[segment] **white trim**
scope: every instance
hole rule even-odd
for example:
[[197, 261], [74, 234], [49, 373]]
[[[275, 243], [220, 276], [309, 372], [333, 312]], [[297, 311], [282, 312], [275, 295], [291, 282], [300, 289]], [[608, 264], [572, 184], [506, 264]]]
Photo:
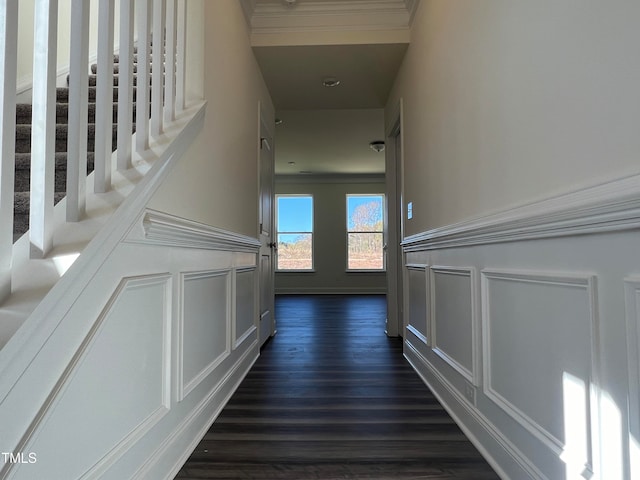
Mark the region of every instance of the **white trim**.
[[533, 479], [540, 480], [549, 480], [517, 447], [517, 446], [506, 437], [472, 404], [442, 375], [430, 363], [416, 347], [405, 341], [405, 351], [404, 356], [441, 404], [469, 439], [501, 478], [507, 479], [509, 477], [499, 463], [495, 460], [486, 447], [476, 436], [461, 418], [452, 405], [447, 402], [438, 389], [434, 387], [416, 363], [420, 362], [458, 404], [477, 426], [485, 431], [495, 442], [502, 449], [513, 459], [514, 463]]
[[[203, 421], [197, 422], [201, 426], [195, 435], [191, 436], [192, 440], [183, 451], [172, 469], [164, 479], [169, 480], [174, 478], [222, 410], [238, 387], [259, 356], [256, 348], [258, 343], [257, 338], [225, 376], [219, 382], [215, 384], [209, 392], [171, 433], [146, 460], [134, 474], [132, 479], [147, 479], [150, 471], [159, 460], [167, 456], [172, 447], [176, 448], [180, 436], [185, 434], [199, 418], [220, 392], [234, 376], [240, 376], [231, 386], [228, 393], [217, 404], [212, 413]], [[254, 356], [246, 367], [242, 368], [252, 353]]]
[[634, 175], [528, 204], [493, 214], [480, 217], [437, 228], [408, 237], [401, 243], [406, 251], [419, 251], [524, 240], [528, 240], [636, 229], [640, 227], [640, 175]]
[[428, 346], [428, 340], [426, 336], [420, 332], [418, 331], [416, 327], [410, 324], [406, 325], [406, 330], [412, 334], [421, 342], [425, 345]]
[[[94, 478], [104, 472], [119, 459], [138, 441], [169, 412], [171, 407], [170, 392], [170, 338], [167, 334], [171, 320], [171, 276], [168, 272], [134, 277], [124, 277], [116, 288], [95, 320], [61, 376], [17, 446], [15, 451], [34, 451], [30, 447], [37, 439], [42, 427], [47, 423], [86, 358], [104, 325], [106, 319], [122, 293], [129, 289], [153, 285], [162, 285], [164, 288], [162, 368], [162, 397], [159, 406], [145, 418], [130, 432], [119, 441], [95, 464], [78, 479]], [[0, 477], [8, 479], [16, 464], [8, 463], [0, 471]]]
[[40, 302], [19, 329], [0, 351], [0, 404], [6, 398], [51, 334], [58, 326], [90, 280], [102, 266], [110, 254], [125, 237], [131, 226], [146, 204], [195, 137], [202, 129], [206, 104], [202, 103], [190, 110], [182, 120], [180, 126], [172, 137], [173, 141], [167, 145], [164, 151], [159, 151], [157, 158], [148, 172], [140, 181], [130, 195], [125, 198], [112, 216], [103, 225], [98, 225], [99, 231], [84, 249], [82, 254], [71, 267], [67, 275], [62, 276], [50, 290], [45, 301]]
[[[232, 301], [232, 269], [218, 269], [214, 270], [193, 272], [180, 272], [180, 289], [179, 298], [180, 310], [178, 318], [177, 333], [177, 354], [176, 367], [178, 379], [177, 402], [182, 401], [224, 361], [228, 358], [231, 353], [231, 344], [230, 337], [231, 333]], [[225, 336], [225, 350], [203, 368], [195, 375], [185, 383], [184, 372], [184, 314], [185, 306], [184, 301], [185, 286], [187, 281], [204, 279], [216, 277], [225, 277], [226, 285], [225, 304], [225, 323], [226, 327]]]
[[[430, 267], [429, 283], [430, 285], [430, 302], [431, 308], [430, 313], [432, 329], [430, 331], [433, 352], [437, 355], [467, 380], [477, 387], [481, 386], [482, 382], [481, 370], [482, 360], [480, 321], [478, 317], [477, 300], [478, 296], [477, 291], [476, 270], [474, 267], [460, 267], [436, 265]], [[435, 280], [436, 274], [461, 276], [469, 278], [471, 323], [472, 333], [471, 346], [472, 366], [470, 370], [438, 346], [437, 342], [436, 301]]]
[[598, 426], [598, 410], [599, 406], [597, 386], [599, 385], [599, 319], [596, 303], [597, 294], [596, 289], [596, 277], [592, 275], [583, 275], [572, 273], [536, 272], [524, 270], [484, 269], [482, 273], [482, 294], [483, 300], [482, 323], [484, 367], [483, 372], [483, 386], [485, 395], [526, 430], [545, 445], [552, 452], [559, 457], [563, 453], [564, 443], [495, 390], [492, 388], [491, 359], [490, 280], [495, 280], [569, 287], [585, 290], [588, 296], [589, 304], [591, 348], [590, 355], [591, 361], [588, 381], [591, 387], [586, 397], [586, 407], [589, 414], [592, 428], [588, 430], [587, 449], [588, 462], [585, 466], [593, 473], [597, 446], [597, 438], [592, 430]]
[[[254, 278], [252, 284], [255, 285], [257, 270], [257, 266], [253, 266], [249, 267], [243, 267], [234, 269], [233, 278], [233, 286], [232, 307], [233, 311], [232, 318], [232, 349], [235, 350], [248, 338], [257, 330], [255, 323], [250, 326], [246, 331], [238, 335], [237, 326], [237, 280], [238, 274], [245, 273], [252, 273]], [[255, 294], [254, 296], [254, 302], [255, 300]]]
[[344, 183], [348, 184], [385, 183], [385, 173], [368, 173], [366, 174], [315, 174], [299, 175], [275, 174], [275, 184], [323, 184], [327, 183], [332, 184], [340, 184]]
[[273, 3], [256, 3], [251, 10], [251, 5], [243, 5], [245, 14], [250, 13], [251, 34], [256, 35], [265, 34], [312, 31], [339, 32], [356, 30], [361, 31], [382, 30], [408, 30], [412, 19], [411, 7], [403, 0], [348, 0], [320, 1], [308, 0], [300, 3], [291, 8], [284, 6], [281, 2]]
[[629, 433], [627, 453], [627, 458], [630, 478], [636, 478], [640, 473], [640, 461], [637, 457], [637, 452], [632, 451], [632, 445], [640, 443], [640, 277], [627, 277], [625, 283], [626, 320], [627, 328], [627, 344], [629, 387]]
[[[336, 295], [340, 294], [349, 295], [355, 294], [372, 295], [384, 295], [386, 292], [386, 287], [373, 288], [369, 287], [308, 287], [304, 288], [300, 287], [277, 287], [275, 291], [275, 295], [303, 295], [307, 294]], [[283, 273], [290, 273], [288, 272], [276, 272], [276, 274]]]
[[137, 224], [138, 228], [132, 229], [124, 242], [161, 246], [244, 252], [257, 253], [261, 243], [255, 238], [228, 231], [198, 222], [147, 208], [139, 218]]
[[[403, 284], [407, 287], [406, 300], [406, 307], [404, 310], [406, 321], [405, 329], [409, 331], [428, 347], [431, 347], [432, 341], [431, 335], [432, 325], [431, 326], [432, 317], [430, 308], [431, 304], [430, 287], [429, 265], [425, 264], [408, 263], [404, 265], [403, 274], [405, 278]], [[410, 288], [409, 272], [410, 270], [422, 272], [425, 283], [424, 299], [425, 323], [425, 334], [421, 333], [416, 326], [410, 323], [411, 316], [409, 292]], [[398, 301], [405, 301], [401, 297]]]

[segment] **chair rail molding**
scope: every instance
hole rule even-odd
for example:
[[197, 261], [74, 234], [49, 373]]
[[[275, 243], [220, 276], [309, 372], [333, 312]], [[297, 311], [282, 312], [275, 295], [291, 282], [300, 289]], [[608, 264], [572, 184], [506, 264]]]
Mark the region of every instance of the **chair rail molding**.
[[401, 244], [406, 252], [429, 250], [527, 240], [628, 230], [640, 228], [640, 175], [635, 175], [596, 185], [561, 195], [552, 197], [493, 214], [463, 221], [406, 237]]
[[211, 226], [198, 222], [150, 209], [145, 210], [129, 233], [126, 242], [163, 246], [232, 251], [240, 251], [252, 253], [257, 253], [260, 247], [260, 243], [258, 239]]

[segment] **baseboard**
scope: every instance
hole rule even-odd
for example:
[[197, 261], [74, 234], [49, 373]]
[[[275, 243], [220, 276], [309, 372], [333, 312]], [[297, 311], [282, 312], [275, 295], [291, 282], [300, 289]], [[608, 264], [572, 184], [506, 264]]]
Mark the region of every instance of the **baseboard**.
[[275, 292], [276, 295], [386, 295], [386, 288], [351, 288], [347, 287], [339, 288], [292, 288], [276, 287]]
[[416, 372], [453, 419], [490, 465], [502, 479], [520, 479], [547, 480], [545, 476], [506, 438], [492, 425], [490, 421], [475, 408], [454, 388], [446, 380], [413, 345], [405, 340], [404, 356]]
[[[186, 418], [140, 468], [132, 477], [136, 479], [161, 478], [157, 476], [150, 476], [154, 469], [168, 473], [163, 478], [170, 480], [174, 478], [195, 449], [228, 402], [257, 359], [258, 353], [256, 340], [246, 351], [224, 379], [215, 386], [212, 390], [193, 410]], [[163, 460], [170, 462], [164, 469], [160, 464]], [[174, 461], [169, 457], [176, 457], [170, 453], [180, 451]], [[180, 446], [186, 443], [186, 448]], [[208, 412], [213, 405], [213, 410]]]

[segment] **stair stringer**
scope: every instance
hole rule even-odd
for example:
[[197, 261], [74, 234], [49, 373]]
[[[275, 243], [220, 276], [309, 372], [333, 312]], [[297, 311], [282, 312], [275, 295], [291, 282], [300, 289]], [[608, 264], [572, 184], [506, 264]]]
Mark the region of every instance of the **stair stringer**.
[[[147, 478], [170, 477], [180, 466], [258, 355], [255, 311], [247, 311], [246, 298], [256, 293], [255, 262], [258, 241], [182, 221], [165, 231], [178, 232], [170, 242], [162, 234], [153, 241], [132, 241], [143, 226], [146, 205], [173, 165], [177, 163], [203, 127], [205, 104], [197, 108], [168, 148], [162, 152], [151, 168], [65, 274], [58, 281], [0, 352], [0, 452], [34, 453], [36, 463], [17, 464], [5, 463], [0, 471], [0, 478], [42, 478], [43, 471], [48, 478]], [[150, 317], [145, 320], [164, 336], [160, 346], [150, 343], [161, 356], [160, 369], [161, 383], [149, 388], [156, 393], [157, 405], [147, 410], [148, 404], [135, 406], [137, 396], [151, 390], [124, 382], [121, 388], [113, 388], [119, 378], [107, 375], [113, 368], [125, 377], [130, 373], [116, 362], [121, 356], [134, 355], [137, 349], [122, 350], [116, 345], [112, 355], [98, 355], [108, 329], [119, 328], [118, 338], [126, 342], [128, 328], [137, 325], [135, 316], [117, 328], [113, 326], [123, 301], [137, 288], [147, 288], [166, 299], [162, 315], [183, 318], [181, 328], [165, 320], [159, 328]], [[180, 356], [184, 343], [177, 342], [184, 333], [184, 319], [174, 297], [188, 281], [202, 279], [217, 286], [226, 285], [227, 337], [223, 352], [196, 375], [188, 357]], [[98, 438], [111, 428], [107, 445], [89, 441], [77, 432], [89, 424]], [[239, 304], [234, 297], [241, 283], [245, 292]], [[144, 362], [131, 363], [131, 372]], [[106, 385], [112, 387], [110, 393], [100, 391]], [[145, 317], [147, 310], [143, 308], [136, 315]], [[144, 332], [138, 332], [138, 340], [144, 340]], [[235, 321], [244, 318], [242, 326]], [[92, 383], [81, 380], [99, 379]]]

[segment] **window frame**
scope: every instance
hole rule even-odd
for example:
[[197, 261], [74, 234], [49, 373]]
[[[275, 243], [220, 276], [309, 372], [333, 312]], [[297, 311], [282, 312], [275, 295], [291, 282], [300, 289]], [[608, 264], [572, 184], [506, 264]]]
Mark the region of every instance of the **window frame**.
[[[298, 193], [292, 194], [284, 193], [275, 194], [275, 227], [274, 231], [275, 235], [275, 242], [277, 246], [279, 243], [279, 235], [282, 234], [288, 235], [289, 234], [311, 235], [311, 268], [299, 269], [281, 269], [278, 267], [279, 263], [279, 248], [276, 249], [275, 256], [275, 272], [282, 273], [311, 273], [315, 272], [315, 200], [313, 194], [309, 193]], [[279, 198], [293, 198], [292, 197], [311, 198], [311, 231], [285, 231], [281, 232], [279, 229]]]
[[[386, 258], [384, 245], [385, 241], [385, 230], [386, 222], [385, 207], [386, 197], [384, 193], [346, 193], [345, 198], [345, 263], [346, 261], [345, 270], [348, 273], [367, 273], [386, 272]], [[364, 268], [349, 268], [349, 233], [380, 233], [382, 236], [382, 268], [372, 268], [368, 269]], [[349, 197], [380, 197], [382, 201], [381, 209], [382, 219], [382, 226], [381, 230], [367, 231], [349, 230]]]

